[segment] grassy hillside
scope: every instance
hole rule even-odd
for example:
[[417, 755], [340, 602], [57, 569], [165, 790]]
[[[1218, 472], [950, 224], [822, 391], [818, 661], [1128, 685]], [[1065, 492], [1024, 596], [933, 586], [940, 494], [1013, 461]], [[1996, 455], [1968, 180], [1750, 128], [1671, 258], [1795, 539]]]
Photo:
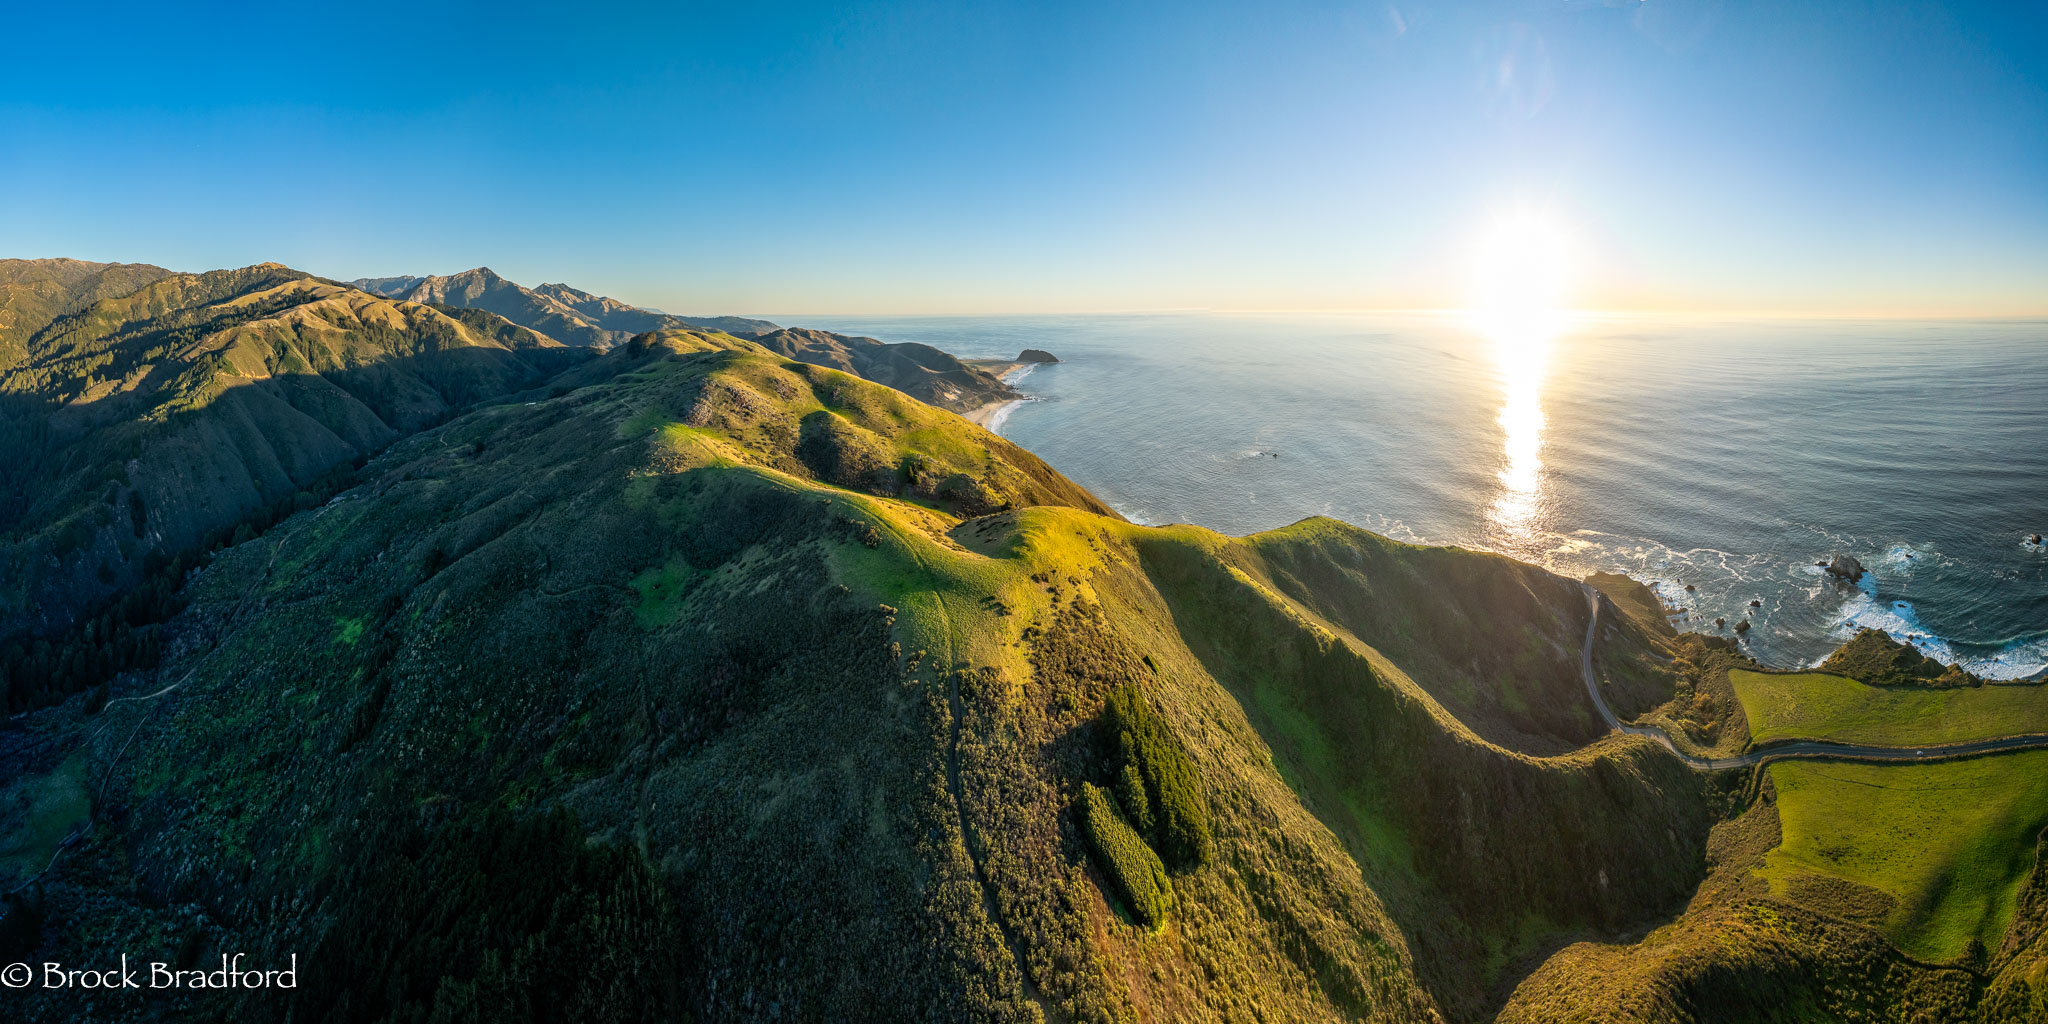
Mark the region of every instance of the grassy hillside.
[[0, 371], [4, 371], [26, 355], [28, 340], [53, 321], [103, 299], [122, 297], [170, 273], [152, 265], [96, 263], [69, 259], [22, 260], [0, 259]]
[[1497, 1019], [1504, 1024], [1761, 1024], [1781, 1022], [1854, 1022], [1858, 1024], [1971, 1021], [1979, 1005], [1980, 980], [1969, 968], [1929, 965], [1902, 954], [1873, 924], [1886, 905], [1869, 890], [1837, 879], [1785, 887], [1777, 893], [1759, 870], [1781, 839], [1780, 807], [1767, 785], [1759, 799], [1738, 815], [1716, 826], [1708, 843], [1709, 873], [1680, 914], [1643, 935], [1618, 942], [1579, 942], [1557, 952], [1518, 985]]
[[760, 345], [790, 358], [847, 372], [893, 387], [927, 403], [962, 414], [987, 404], [1017, 397], [1015, 390], [989, 371], [971, 365], [943, 351], [918, 343], [885, 344], [876, 340], [802, 328], [773, 329], [754, 338]]
[[1641, 626], [1665, 638], [1675, 638], [1679, 635], [1672, 625], [1662, 602], [1650, 588], [1624, 574], [1597, 572], [1587, 578], [1587, 583], [1599, 590], [1622, 612]]
[[2012, 921], [2018, 892], [2034, 866], [2034, 841], [2048, 825], [2048, 751], [2030, 751], [1999, 758], [1909, 766], [1780, 762], [1769, 767], [1783, 822], [1783, 841], [1766, 859], [1761, 872], [1777, 891], [1811, 883], [1819, 875], [1857, 887], [1848, 899], [1869, 904], [1883, 931], [1908, 953], [1933, 962], [1967, 958], [1979, 964], [2001, 943]]
[[2035, 869], [2015, 897], [2014, 923], [2001, 944], [1992, 949], [1991, 973], [1982, 999], [1976, 1009], [1976, 1020], [1984, 1024], [2017, 1024], [2048, 1019], [2048, 873], [2039, 866], [2048, 863], [2048, 830], [2044, 830], [2035, 847]]
[[[1583, 721], [1555, 674], [1585, 611], [1575, 586], [1492, 556], [1406, 548], [1323, 521], [1247, 540], [1126, 524], [1025, 452], [900, 393], [718, 334], [651, 334], [557, 380], [584, 382], [556, 398], [489, 406], [395, 444], [353, 490], [226, 551], [194, 579], [160, 671], [125, 685], [95, 718], [70, 705], [34, 717], [47, 743], [14, 785], [38, 786], [79, 750], [107, 781], [93, 831], [43, 905], [43, 949], [67, 958], [147, 935], [208, 949], [319, 948], [323, 963], [390, 964], [398, 941], [479, 912], [433, 873], [502, 859], [503, 842], [577, 880], [587, 871], [544, 821], [565, 814], [619, 872], [657, 887], [648, 898], [583, 882], [603, 935], [670, 935], [672, 989], [625, 982], [634, 1006], [669, 998], [705, 1020], [756, 1015], [771, 1004], [796, 1017], [1031, 1020], [1472, 1019], [1552, 941], [1631, 927], [1677, 905], [1699, 875], [1710, 812], [1702, 780], [1641, 742], [1607, 742], [1560, 757], [1536, 758], [1489, 741], [1456, 719], [1432, 687], [1533, 737]], [[334, 1020], [480, 997], [481, 962], [460, 957], [382, 987], [374, 1005], [310, 978], [297, 1015]], [[1433, 632], [1420, 612], [1403, 628], [1344, 618], [1412, 599], [1465, 619]], [[1127, 829], [1090, 841], [1087, 787], [1110, 814]], [[205, 907], [203, 928], [162, 909]], [[1140, 873], [1166, 899], [1137, 904]], [[591, 939], [563, 956], [610, 955]], [[1482, 693], [1515, 685], [1518, 704]]]
[[1609, 707], [1629, 723], [1661, 728], [1680, 748], [1695, 756], [1716, 757], [1737, 754], [1749, 744], [1747, 722], [1728, 675], [1731, 670], [1756, 665], [1731, 639], [1692, 632], [1679, 633], [1670, 625], [1662, 603], [1648, 587], [1621, 574], [1596, 573], [1585, 581], [1611, 602], [1610, 614], [1604, 615], [1603, 643], [1596, 650], [1595, 669]]
[[415, 303], [482, 310], [543, 334], [561, 344], [582, 347], [605, 347], [630, 337], [632, 332], [618, 331], [600, 327], [559, 302], [503, 278], [484, 266], [452, 275], [361, 279], [351, 282], [353, 286], [379, 296]]
[[[1137, 644], [1102, 615], [1090, 574], [1129, 560], [1111, 517], [1059, 507], [1021, 509], [964, 526], [942, 506], [821, 484], [787, 445], [819, 411], [1009, 487], [1033, 480], [1024, 455], [970, 429], [917, 438], [933, 411], [877, 386], [715, 339], [670, 337], [652, 365], [534, 406], [496, 406], [399, 445], [375, 465], [374, 483], [225, 553], [199, 577], [169, 678], [189, 680], [150, 709], [118, 704], [102, 714], [146, 723], [117, 768], [105, 812], [130, 826], [98, 840], [133, 852], [133, 884], [178, 900], [198, 898], [233, 929], [205, 939], [282, 950], [292, 934], [357, 963], [380, 959], [337, 923], [418, 914], [421, 928], [460, 904], [406, 896], [403, 849], [437, 862], [500, 808], [517, 818], [560, 806], [601, 842], [644, 858], [675, 906], [681, 990], [702, 1018], [746, 1016], [771, 1001], [813, 1018], [1035, 1019], [1044, 1007], [1077, 1019], [1244, 1019], [1257, 1007], [1306, 1019], [1426, 1019], [1428, 1002], [1407, 973], [1405, 945], [1335, 845], [1273, 773], [1259, 740], [1212, 682], [1148, 668]], [[1172, 880], [1176, 910], [1158, 932], [1127, 921], [1085, 853], [1072, 808], [1099, 768], [1085, 739], [1113, 685], [1137, 686], [1196, 762], [1217, 821], [1215, 857]], [[109, 914], [101, 902], [130, 882], [118, 878], [70, 903], [58, 892], [45, 918], [57, 949], [162, 926], [144, 905]], [[454, 963], [445, 979], [415, 980], [422, 1006], [476, 977]], [[346, 1004], [307, 1002], [300, 1014], [352, 1019]], [[622, 919], [622, 930], [665, 928], [663, 917]], [[303, 912], [271, 914], [272, 900], [307, 901]]]
[[1756, 742], [1795, 738], [1821, 738], [1842, 742], [1897, 746], [1961, 742], [2024, 733], [2048, 732], [2048, 684], [1993, 684], [1960, 688], [1878, 687], [1826, 673], [1768, 674], [1737, 669], [1729, 673]]
[[[1589, 611], [1581, 585], [1489, 553], [1407, 546], [1322, 518], [1246, 538], [1127, 523], [1026, 451], [901, 392], [716, 332], [652, 332], [449, 419], [405, 384], [446, 352], [481, 348], [438, 386], [517, 387], [482, 371], [556, 348], [497, 321], [252, 267], [243, 278], [158, 283], [222, 296], [145, 296], [218, 360], [185, 391], [202, 417], [236, 394], [310, 375], [332, 383], [395, 436], [339, 493], [241, 537], [180, 583], [155, 658], [105, 688], [12, 719], [0, 744], [0, 890], [57, 864], [0, 912], [0, 959], [93, 963], [125, 949], [166, 949], [196, 965], [229, 950], [269, 963], [300, 952], [301, 988], [281, 993], [182, 992], [146, 1002], [137, 1019], [524, 1019], [542, 1008], [594, 1020], [1315, 1021], [1962, 1019], [1986, 984], [1971, 968], [1930, 967], [1893, 947], [1976, 937], [2015, 1007], [2042, 955], [2026, 787], [1979, 778], [1982, 814], [1952, 818], [1961, 859], [1941, 865], [1912, 830], [1913, 796], [1868, 828], [1804, 775], [1697, 774], [1651, 743], [1600, 729], [1577, 669]], [[1695, 705], [1719, 652], [1607, 609], [1593, 650], [1604, 693], [1627, 714], [1672, 714]], [[43, 366], [129, 352], [104, 325], [71, 336]], [[29, 1021], [74, 1019], [75, 1001], [31, 991], [10, 1006]], [[353, 364], [340, 355], [367, 338], [386, 356]]]
[[[1361, 640], [1345, 626], [1283, 596], [1283, 587], [1300, 587], [1310, 550], [1320, 548], [1338, 559], [1332, 569], [1358, 572], [1376, 557], [1389, 558], [1386, 587], [1399, 587], [1406, 554], [1447, 570], [1438, 601], [1473, 612], [1532, 582], [1496, 556], [1450, 549], [1413, 549], [1374, 537], [1347, 551], [1339, 539], [1362, 533], [1324, 520], [1202, 551], [1204, 543], [1170, 543], [1184, 532], [1154, 531], [1140, 548], [1181, 633], [1206, 670], [1232, 692], [1273, 749], [1275, 764], [1318, 817], [1336, 833], [1414, 944], [1420, 977], [1456, 1017], [1469, 1019], [1482, 1013], [1533, 955], [1563, 937], [1622, 929], [1675, 907], [1699, 876], [1711, 814], [1705, 781], [1643, 742], [1614, 740], [1561, 757], [1536, 759], [1487, 741], [1457, 718], [1397, 660]], [[1544, 631], [1568, 631], [1586, 606], [1574, 586], [1553, 582], [1574, 603], [1488, 636], [1485, 654], [1537, 664], [1552, 646]], [[1474, 659], [1469, 675], [1444, 685], [1500, 687], [1454, 622], [1441, 632], [1405, 636], [1418, 672], [1445, 671], [1455, 654]], [[1322, 601], [1336, 608], [1359, 596], [1339, 587]], [[1367, 570], [1352, 585], [1375, 583], [1379, 572]]]
[[[412, 303], [393, 303], [268, 263], [235, 271], [165, 275], [123, 296], [95, 301], [41, 328], [28, 342], [26, 355], [0, 376], [0, 436], [15, 454], [0, 467], [0, 608], [0, 646], [11, 637], [27, 638], [4, 655], [10, 676], [34, 675], [41, 692], [47, 679], [104, 676], [103, 669], [67, 665], [62, 649], [43, 656], [32, 641], [54, 637], [126, 595], [176, 556], [193, 554], [250, 520], [328, 498], [323, 483], [401, 436], [444, 420], [460, 409], [532, 386], [586, 356], [496, 318], [458, 318]], [[95, 641], [124, 624], [107, 620]], [[10, 678], [11, 697], [20, 697], [22, 679]]]

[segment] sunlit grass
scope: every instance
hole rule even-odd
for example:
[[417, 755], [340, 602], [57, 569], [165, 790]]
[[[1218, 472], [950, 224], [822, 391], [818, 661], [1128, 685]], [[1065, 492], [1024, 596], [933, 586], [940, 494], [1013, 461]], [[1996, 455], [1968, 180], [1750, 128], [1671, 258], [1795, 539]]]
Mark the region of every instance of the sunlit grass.
[[1905, 952], [1941, 962], [1962, 955], [1973, 938], [1995, 951], [2012, 917], [2018, 888], [2033, 865], [2036, 838], [2048, 821], [2048, 750], [1995, 757], [1927, 765], [1875, 765], [1783, 761], [1767, 769], [1777, 791], [1784, 839], [1768, 856], [1761, 872], [1781, 895], [1798, 875], [1827, 875], [1877, 889], [1895, 900], [1878, 924]]
[[1728, 673], [1749, 722], [1753, 740], [1816, 739], [1890, 746], [1965, 742], [2017, 734], [2048, 731], [2048, 685], [1991, 685], [1959, 688], [1875, 687], [1841, 676], [1820, 673], [1768, 674], [1736, 669]]

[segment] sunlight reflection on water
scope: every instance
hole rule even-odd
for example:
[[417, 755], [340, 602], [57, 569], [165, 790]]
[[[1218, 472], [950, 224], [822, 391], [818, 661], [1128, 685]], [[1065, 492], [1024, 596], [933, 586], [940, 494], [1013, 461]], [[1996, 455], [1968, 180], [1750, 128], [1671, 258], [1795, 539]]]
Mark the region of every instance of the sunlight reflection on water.
[[1548, 315], [1523, 315], [1510, 317], [1494, 316], [1477, 321], [1478, 328], [1489, 343], [1504, 401], [1495, 419], [1503, 430], [1502, 463], [1496, 475], [1501, 487], [1487, 509], [1487, 521], [1504, 535], [1505, 546], [1518, 547], [1535, 538], [1542, 528], [1545, 502], [1542, 454], [1546, 419], [1540, 400], [1553, 346], [1564, 327], [1559, 318]]

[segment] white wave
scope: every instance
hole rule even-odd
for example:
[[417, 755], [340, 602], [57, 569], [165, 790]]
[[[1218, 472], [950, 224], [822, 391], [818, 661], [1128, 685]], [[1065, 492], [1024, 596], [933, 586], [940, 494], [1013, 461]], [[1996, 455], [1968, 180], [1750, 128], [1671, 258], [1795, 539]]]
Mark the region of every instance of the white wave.
[[[1946, 664], [1955, 665], [1984, 678], [2006, 680], [2027, 678], [2048, 668], [2048, 636], [2016, 641], [1987, 654], [1960, 652], [1952, 642], [1929, 631], [1920, 622], [1910, 601], [1878, 599], [1874, 574], [1867, 573], [1857, 586], [1857, 593], [1840, 607], [1830, 638], [1843, 643], [1865, 627], [1881, 630], [1897, 641], [1911, 645], [1923, 655]], [[1815, 659], [1815, 666], [1826, 659]]]
[[1035, 401], [1035, 398], [1027, 397], [1010, 401], [1000, 406], [992, 412], [985, 427], [990, 432], [1002, 437], [1002, 427], [1011, 414], [1020, 406], [1029, 401]]

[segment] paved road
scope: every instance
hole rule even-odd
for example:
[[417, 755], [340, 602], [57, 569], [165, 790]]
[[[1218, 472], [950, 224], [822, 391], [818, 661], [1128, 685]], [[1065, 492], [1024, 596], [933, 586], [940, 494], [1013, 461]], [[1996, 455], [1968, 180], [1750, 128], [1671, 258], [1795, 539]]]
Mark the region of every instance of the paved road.
[[1907, 748], [1845, 744], [1821, 740], [1805, 740], [1776, 744], [1726, 758], [1701, 758], [1682, 751], [1662, 729], [1622, 723], [1607, 704], [1598, 687], [1592, 664], [1592, 650], [1599, 623], [1600, 607], [1598, 590], [1583, 584], [1592, 611], [1582, 650], [1582, 672], [1591, 700], [1611, 729], [1652, 739], [1690, 767], [1703, 771], [1747, 767], [1778, 759], [1820, 759], [1879, 762], [1899, 761], [1908, 762], [1956, 759], [2015, 750], [2048, 747], [2048, 734], [2026, 734], [1964, 743]]

